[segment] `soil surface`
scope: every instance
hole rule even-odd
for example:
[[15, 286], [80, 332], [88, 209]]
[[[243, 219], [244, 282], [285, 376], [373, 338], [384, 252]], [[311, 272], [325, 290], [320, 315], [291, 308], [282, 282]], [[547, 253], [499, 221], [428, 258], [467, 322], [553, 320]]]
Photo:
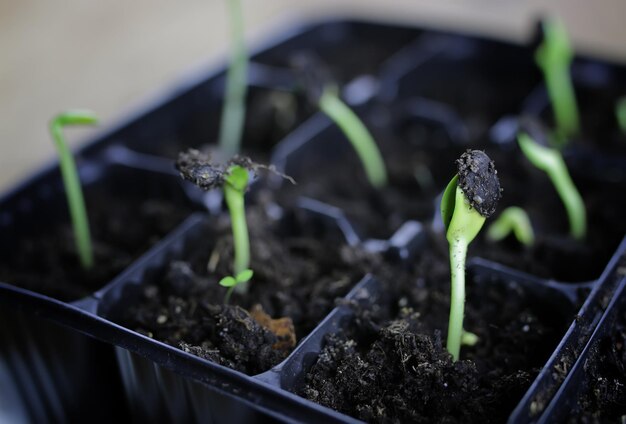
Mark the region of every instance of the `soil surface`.
[[[419, 123], [397, 125], [394, 133], [382, 130], [366, 119], [372, 129], [388, 168], [390, 184], [381, 191], [374, 190], [367, 182], [362, 167], [346, 139], [337, 131], [319, 140], [321, 152], [335, 141], [336, 157], [319, 158], [315, 154], [308, 152], [287, 167], [289, 173], [298, 182], [296, 186], [287, 185], [276, 195], [292, 198], [295, 193], [316, 199], [341, 208], [362, 238], [388, 238], [408, 219], [426, 222], [439, 219], [437, 197], [457, 171], [455, 161], [468, 146], [455, 144], [441, 127]], [[494, 161], [503, 191], [501, 201], [493, 217], [486, 221], [485, 230], [507, 206], [520, 206], [528, 213], [536, 235], [536, 244], [527, 249], [512, 238], [496, 243], [488, 242], [485, 238], [486, 231], [481, 232], [474, 243], [474, 254], [541, 277], [570, 282], [590, 281], [599, 277], [626, 232], [626, 222], [619, 213], [626, 205], [626, 197], [617, 195], [626, 191], [626, 181], [603, 182], [603, 176], [585, 174], [583, 170], [572, 169], [572, 176], [586, 204], [588, 220], [588, 237], [580, 242], [569, 237], [567, 216], [562, 203], [548, 176], [531, 165], [516, 146], [496, 146], [478, 142], [471, 147], [483, 149]], [[336, 143], [346, 143], [345, 147], [338, 147]]]
[[109, 282], [137, 258], [166, 235], [191, 213], [191, 207], [159, 199], [142, 199], [137, 196], [115, 196], [101, 187], [86, 187], [84, 194], [90, 224], [94, 257], [94, 267], [89, 270], [83, 269], [77, 256], [72, 225], [65, 218], [57, 225], [37, 236], [21, 237], [14, 249], [3, 256], [0, 262], [0, 280], [30, 290], [64, 301], [74, 301], [93, 293]]
[[247, 214], [251, 246], [251, 269], [255, 271], [245, 295], [234, 292], [229, 306], [223, 305], [226, 289], [218, 284], [220, 278], [232, 274], [233, 249], [230, 222], [227, 216], [211, 221], [188, 240], [181, 258], [159, 266], [144, 283], [141, 295], [120, 319], [122, 324], [156, 339], [199, 356], [251, 375], [266, 371], [286, 357], [295, 345], [286, 342], [293, 334], [277, 334], [261, 324], [266, 319], [252, 318], [248, 311], [261, 307], [262, 311], [274, 319], [288, 318], [293, 324], [297, 341], [307, 335], [334, 306], [335, 299], [344, 295], [378, 262], [378, 258], [350, 248], [342, 243], [337, 230], [297, 210], [286, 211], [280, 220], [269, 218], [267, 211], [270, 205], [247, 207]]
[[488, 148], [487, 153], [494, 159], [503, 191], [503, 195], [495, 215], [485, 223], [485, 230], [507, 206], [521, 206], [528, 214], [536, 236], [535, 244], [530, 248], [524, 247], [511, 236], [501, 242], [494, 243], [486, 240], [486, 231], [482, 231], [473, 243], [473, 256], [479, 256], [540, 277], [569, 282], [591, 281], [599, 277], [626, 233], [626, 224], [620, 211], [626, 207], [626, 197], [616, 194], [626, 192], [626, 182], [603, 182], [595, 176], [573, 169], [571, 173], [575, 184], [579, 190], [586, 206], [588, 231], [586, 239], [578, 241], [569, 236], [568, 219], [562, 203], [554, 187], [546, 174], [532, 167], [516, 149], [509, 152]]
[[479, 277], [468, 273], [465, 328], [479, 336], [479, 342], [472, 347], [464, 346], [461, 352], [461, 360], [455, 363], [445, 349], [445, 344], [449, 310], [449, 271], [446, 242], [439, 237], [434, 237], [430, 246], [408, 272], [382, 273], [380, 294], [372, 293], [373, 307], [351, 304], [355, 316], [341, 332], [327, 336], [325, 345], [317, 361], [306, 376], [306, 383], [299, 393], [314, 401], [368, 422], [504, 422], [557, 344], [574, 312], [545, 298], [538, 301], [521, 285], [497, 275]]
[[573, 410], [568, 422], [587, 423], [621, 422], [626, 414], [626, 313], [622, 312], [620, 319], [616, 322], [611, 334], [597, 341], [592, 348], [590, 358], [585, 364], [585, 388], [576, 402], [577, 407]]

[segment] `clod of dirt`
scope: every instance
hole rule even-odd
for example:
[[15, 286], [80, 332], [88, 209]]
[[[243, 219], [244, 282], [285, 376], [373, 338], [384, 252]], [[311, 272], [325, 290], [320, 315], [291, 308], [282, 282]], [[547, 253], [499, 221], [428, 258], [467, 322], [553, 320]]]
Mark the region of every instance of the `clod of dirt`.
[[213, 189], [222, 187], [224, 184], [228, 175], [228, 171], [231, 166], [240, 166], [252, 171], [257, 167], [250, 158], [237, 156], [234, 157], [224, 164], [212, 163], [210, 154], [201, 152], [195, 149], [189, 149], [184, 152], [180, 152], [177, 160], [175, 166], [183, 179], [191, 182], [206, 191]]
[[458, 167], [459, 185], [472, 207], [476, 209], [481, 215], [487, 218], [495, 212], [497, 204], [501, 196], [501, 189], [494, 163], [484, 152], [477, 150], [467, 150], [456, 162]]
[[294, 325], [292, 319], [289, 317], [284, 317], [276, 319], [272, 319], [270, 315], [265, 312], [260, 304], [255, 304], [250, 311], [251, 316], [255, 320], [264, 328], [275, 334], [279, 341], [275, 343], [272, 347], [276, 350], [284, 351], [288, 354], [296, 346], [296, 337]]

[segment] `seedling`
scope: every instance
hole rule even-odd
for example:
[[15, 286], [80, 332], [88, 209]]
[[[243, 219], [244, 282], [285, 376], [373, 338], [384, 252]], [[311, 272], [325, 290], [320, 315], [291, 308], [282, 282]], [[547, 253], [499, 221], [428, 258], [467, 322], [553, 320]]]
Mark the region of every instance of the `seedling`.
[[[187, 152], [180, 153], [176, 165], [183, 179], [190, 181], [205, 191], [217, 188], [222, 188], [230, 216], [234, 247], [233, 274], [238, 277], [245, 271], [249, 269], [250, 257], [250, 246], [245, 211], [244, 195], [247, 189], [249, 180], [249, 170], [254, 170], [254, 164], [247, 158], [241, 158], [237, 156], [224, 165], [212, 165], [210, 156], [190, 148]], [[238, 292], [245, 293], [247, 289], [246, 281], [238, 281], [236, 277], [237, 284], [232, 285]]]
[[221, 279], [219, 283], [222, 286], [228, 288], [224, 301], [225, 304], [228, 304], [233, 291], [238, 285], [246, 283], [251, 279], [253, 275], [253, 271], [250, 269], [246, 269], [234, 276], [227, 276]]
[[297, 55], [293, 60], [293, 64], [300, 74], [301, 82], [305, 89], [308, 102], [317, 107], [338, 126], [354, 148], [363, 166], [369, 182], [375, 189], [380, 189], [386, 186], [388, 178], [384, 161], [376, 143], [367, 128], [355, 113], [340, 98], [338, 89], [330, 77], [330, 73], [319, 58], [310, 53]]
[[76, 247], [81, 265], [85, 269], [90, 269], [94, 263], [89, 223], [82, 190], [74, 159], [63, 135], [63, 130], [65, 126], [86, 125], [94, 125], [98, 123], [98, 119], [93, 112], [81, 110], [72, 110], [58, 115], [50, 121], [50, 131], [60, 158], [60, 166], [73, 228]]
[[191, 182], [206, 191], [217, 188], [221, 188], [230, 214], [234, 248], [233, 276], [223, 278], [220, 282], [221, 286], [230, 287], [224, 300], [227, 304], [232, 290], [242, 293], [247, 292], [247, 284], [253, 274], [249, 268], [250, 262], [250, 247], [248, 230], [245, 211], [244, 195], [247, 190], [249, 181], [249, 173], [262, 169], [268, 170], [286, 179], [295, 184], [292, 178], [278, 172], [271, 166], [269, 167], [252, 162], [249, 158], [236, 156], [224, 164], [217, 164], [211, 163], [211, 156], [190, 148], [187, 152], [180, 152], [176, 165], [182, 178]]
[[616, 103], [615, 110], [617, 121], [619, 125], [621, 132], [626, 135], [626, 96], [620, 98]]
[[568, 216], [570, 227], [570, 235], [577, 240], [581, 240], [585, 238], [587, 229], [586, 226], [586, 210], [583, 200], [571, 178], [564, 160], [561, 154], [558, 150], [548, 147], [542, 145], [537, 142], [525, 132], [518, 133], [518, 143], [522, 151], [529, 161], [536, 167], [546, 173], [552, 182], [564, 205]]
[[[480, 231], [486, 219], [494, 213], [498, 202], [501, 196], [501, 189], [494, 164], [484, 152], [473, 150], [467, 150], [457, 161], [458, 173], [452, 179], [443, 193], [441, 204], [441, 213], [449, 245], [451, 273], [451, 300], [447, 342], [447, 349], [455, 361], [459, 358], [461, 345], [464, 339], [463, 321], [464, 315], [465, 291], [465, 266], [468, 246]], [[477, 342], [475, 338], [471, 337], [471, 333], [465, 333], [465, 343]]]
[[488, 240], [495, 242], [505, 239], [509, 234], [513, 233], [518, 242], [526, 246], [532, 246], [535, 238], [533, 229], [529, 218], [526, 212], [520, 207], [513, 206], [505, 209], [495, 221], [488, 228], [486, 236]]
[[231, 24], [232, 50], [233, 54], [227, 74], [225, 98], [221, 118], [219, 144], [222, 151], [227, 157], [239, 153], [245, 118], [245, 101], [247, 89], [246, 77], [248, 65], [248, 61], [243, 32], [243, 17], [241, 0], [227, 0]]
[[368, 179], [371, 185], [377, 189], [383, 188], [387, 183], [387, 174], [385, 165], [381, 154], [373, 138], [367, 128], [358, 117], [339, 97], [336, 89], [327, 86], [323, 91], [318, 103], [320, 110], [326, 114], [342, 131], [351, 143], [362, 163]]
[[568, 138], [578, 133], [580, 129], [578, 108], [570, 73], [570, 66], [574, 56], [564, 24], [559, 20], [553, 19], [542, 22], [544, 38], [535, 55], [536, 62], [543, 72], [545, 83], [551, 103], [557, 127], [557, 139], [562, 143]]

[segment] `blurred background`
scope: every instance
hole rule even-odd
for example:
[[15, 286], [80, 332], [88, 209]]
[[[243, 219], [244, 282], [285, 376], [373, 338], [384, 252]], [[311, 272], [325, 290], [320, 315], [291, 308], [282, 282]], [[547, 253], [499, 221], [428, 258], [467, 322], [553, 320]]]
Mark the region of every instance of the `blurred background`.
[[[3, 190], [54, 157], [54, 149], [47, 132], [47, 123], [51, 116], [65, 109], [79, 107], [92, 109], [102, 118], [101, 126], [106, 126], [159, 92], [169, 88], [189, 70], [224, 62], [228, 47], [228, 25], [224, 0], [187, 0], [178, 2], [159, 0], [106, 1], [86, 0], [0, 0], [0, 190]], [[595, 56], [626, 62], [626, 1], [621, 0], [343, 0], [243, 0], [247, 38], [252, 48], [298, 22], [332, 16], [349, 16], [460, 30], [520, 41], [527, 39], [535, 19], [542, 14], [556, 13], [564, 20], [578, 51]], [[89, 130], [75, 130], [68, 135], [73, 144], [88, 136]]]

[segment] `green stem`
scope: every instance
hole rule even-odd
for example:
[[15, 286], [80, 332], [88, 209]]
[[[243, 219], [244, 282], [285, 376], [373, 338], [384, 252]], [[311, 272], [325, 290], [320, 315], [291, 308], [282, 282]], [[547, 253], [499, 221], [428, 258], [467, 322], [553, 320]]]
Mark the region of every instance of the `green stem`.
[[554, 66], [551, 68], [544, 70], [545, 80], [547, 89], [551, 102], [560, 140], [564, 140], [573, 135], [579, 133], [579, 117], [576, 99], [572, 82], [569, 73], [569, 67]]
[[539, 145], [528, 135], [521, 132], [518, 136], [518, 143], [522, 151], [532, 164], [542, 170], [548, 175], [561, 199], [563, 203], [567, 213], [570, 225], [570, 233], [573, 238], [581, 240], [586, 236], [586, 209], [582, 198], [571, 178], [564, 160], [561, 154], [558, 150]]
[[75, 111], [58, 115], [50, 122], [50, 129], [60, 160], [60, 166], [73, 228], [76, 246], [81, 264], [84, 269], [92, 268], [94, 262], [89, 224], [81, 185], [74, 159], [62, 133], [64, 126], [69, 125], [91, 125], [97, 123], [97, 118], [90, 112]]
[[451, 298], [447, 342], [447, 349], [453, 357], [454, 362], [459, 359], [463, 332], [463, 324], [465, 297], [465, 265], [468, 246], [468, 241], [464, 238], [455, 238], [450, 242], [449, 249], [451, 272]]
[[228, 288], [224, 298], [224, 305], [228, 305], [233, 292], [237, 286], [242, 285], [240, 284]]
[[320, 108], [343, 132], [352, 144], [364, 167], [368, 179], [371, 185], [379, 190], [387, 184], [387, 174], [385, 165], [381, 154], [373, 138], [365, 126], [355, 113], [345, 104], [341, 101], [337, 94], [332, 89], [325, 89], [318, 103]]
[[617, 101], [615, 109], [617, 121], [621, 131], [624, 134], [626, 134], [626, 97], [622, 97]]
[[504, 240], [512, 231], [518, 242], [526, 246], [531, 246], [534, 242], [534, 232], [528, 216], [521, 207], [511, 206], [504, 210], [497, 219], [489, 227], [486, 235], [487, 239], [495, 242]]
[[[236, 275], [249, 268], [250, 256], [250, 249], [248, 231], [245, 213], [244, 191], [227, 183], [224, 187], [225, 198], [230, 214], [234, 245], [234, 255], [233, 274]], [[247, 288], [247, 283], [236, 284], [237, 292], [245, 292]]]
[[565, 207], [568, 217], [570, 225], [570, 233], [575, 239], [582, 240], [586, 234], [586, 211], [584, 203], [570, 176], [565, 162], [560, 154], [554, 158], [554, 166], [546, 170], [556, 189]]
[[247, 88], [246, 78], [248, 62], [243, 33], [243, 17], [241, 0], [227, 0], [231, 25], [232, 48], [233, 54], [227, 75], [225, 99], [221, 118], [219, 144], [224, 155], [231, 156], [239, 152], [245, 117], [245, 100]]

